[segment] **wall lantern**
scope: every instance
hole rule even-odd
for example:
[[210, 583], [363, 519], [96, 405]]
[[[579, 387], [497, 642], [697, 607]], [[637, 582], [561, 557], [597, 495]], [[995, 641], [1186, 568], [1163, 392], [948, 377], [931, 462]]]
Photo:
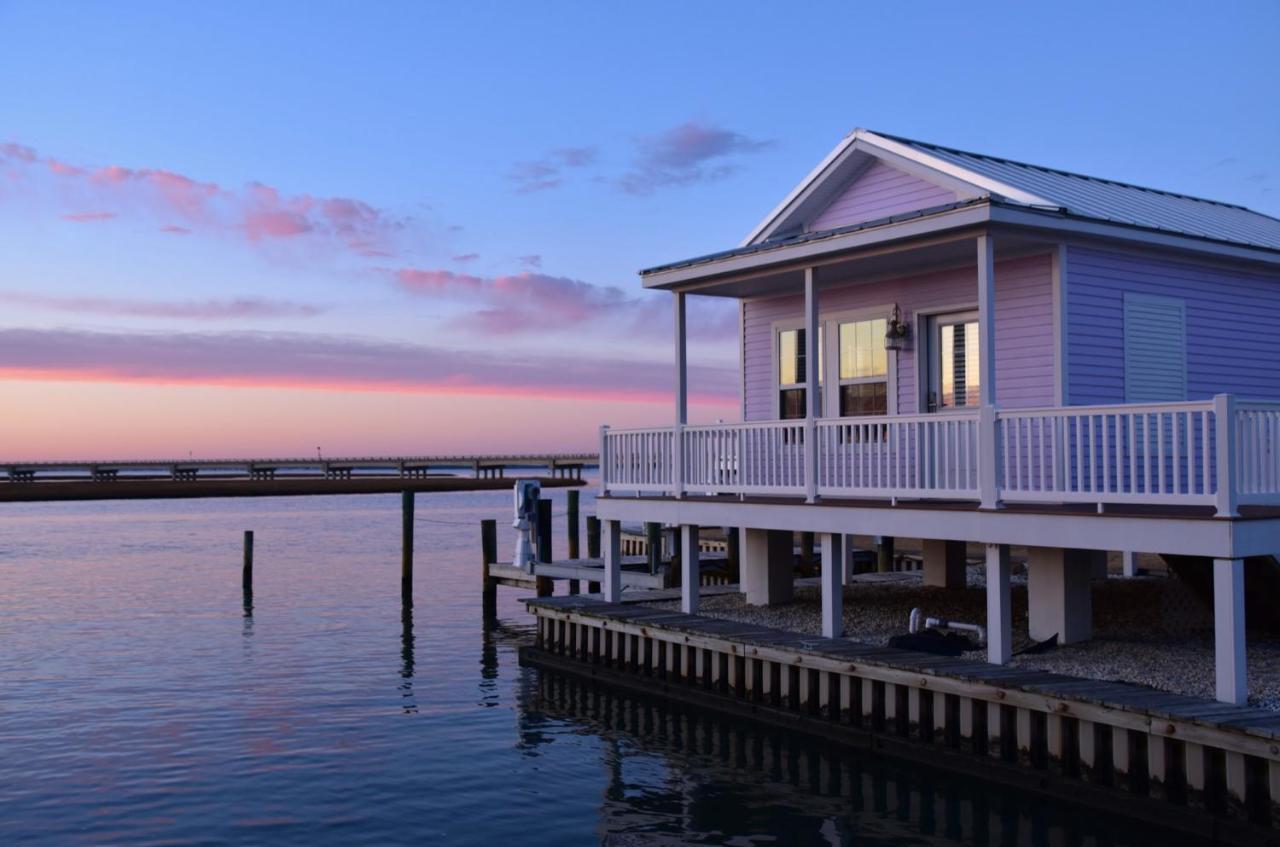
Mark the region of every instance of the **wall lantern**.
[[895, 303], [892, 313], [887, 319], [884, 343], [885, 349], [897, 351], [907, 349], [910, 337], [910, 324], [902, 320], [899, 308]]

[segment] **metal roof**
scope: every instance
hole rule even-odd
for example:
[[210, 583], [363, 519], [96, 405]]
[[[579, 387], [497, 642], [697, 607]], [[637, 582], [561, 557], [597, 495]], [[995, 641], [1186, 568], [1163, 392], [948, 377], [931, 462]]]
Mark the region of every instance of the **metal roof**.
[[1226, 242], [1280, 250], [1280, 220], [1236, 205], [1189, 196], [955, 149], [881, 133], [876, 133], [963, 168], [1046, 198], [1072, 215], [1211, 239]]

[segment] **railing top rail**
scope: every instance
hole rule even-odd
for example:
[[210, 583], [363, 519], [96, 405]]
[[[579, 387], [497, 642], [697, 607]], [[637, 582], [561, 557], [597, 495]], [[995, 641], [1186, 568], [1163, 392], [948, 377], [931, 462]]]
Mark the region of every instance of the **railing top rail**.
[[804, 419], [784, 419], [782, 420], [756, 421], [718, 424], [709, 424], [687, 425], [684, 431], [705, 431], [739, 429], [770, 429], [804, 425]]
[[1047, 417], [1106, 414], [1148, 414], [1174, 412], [1212, 411], [1214, 405], [1212, 400], [1182, 401], [1162, 403], [1132, 403], [1028, 408], [998, 409], [997, 416], [1001, 418], [1024, 417]]
[[820, 427], [843, 426], [869, 424], [908, 423], [933, 423], [947, 421], [965, 421], [976, 422], [979, 418], [979, 413], [975, 408], [973, 411], [953, 412], [941, 412], [917, 414], [905, 414], [870, 416], [853, 416], [817, 419], [816, 424]]
[[675, 430], [675, 426], [664, 426], [661, 427], [625, 428], [609, 428], [604, 434], [606, 438], [610, 438], [622, 435], [651, 434], [672, 434]]
[[1255, 400], [1245, 400], [1241, 399], [1236, 401], [1235, 407], [1237, 411], [1280, 411], [1280, 402], [1275, 401]]

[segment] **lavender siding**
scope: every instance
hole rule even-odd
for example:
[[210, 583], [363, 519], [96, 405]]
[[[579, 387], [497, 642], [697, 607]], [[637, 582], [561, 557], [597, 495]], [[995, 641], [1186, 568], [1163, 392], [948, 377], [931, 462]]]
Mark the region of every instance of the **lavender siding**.
[[1204, 399], [1223, 392], [1258, 399], [1280, 400], [1280, 276], [1128, 251], [1069, 246], [1067, 260], [1067, 392], [1071, 404], [1124, 403], [1124, 292], [1182, 298], [1186, 305], [1186, 371], [1188, 399]]
[[876, 160], [847, 186], [825, 210], [814, 219], [808, 228], [814, 231], [861, 223], [886, 217], [954, 202], [957, 198], [954, 193], [892, 167]]
[[[1000, 405], [1008, 407], [1050, 406], [1053, 401], [1053, 352], [1051, 263], [1047, 254], [996, 263], [997, 395]], [[820, 311], [823, 315], [855, 309], [898, 304], [906, 320], [913, 321], [915, 311], [977, 302], [976, 268], [966, 268], [823, 290], [820, 299]], [[743, 358], [746, 420], [766, 420], [776, 417], [772, 355], [772, 327], [776, 321], [800, 319], [803, 314], [803, 298], [799, 295], [745, 301]], [[914, 349], [899, 353], [896, 388], [899, 413], [917, 412], [916, 355]]]

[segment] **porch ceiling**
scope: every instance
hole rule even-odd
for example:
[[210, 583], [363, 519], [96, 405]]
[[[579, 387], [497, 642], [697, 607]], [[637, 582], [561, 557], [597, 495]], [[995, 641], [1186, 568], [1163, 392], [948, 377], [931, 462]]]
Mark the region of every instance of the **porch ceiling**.
[[[975, 240], [977, 232], [952, 235], [948, 239], [890, 249], [871, 250], [802, 262], [767, 270], [755, 270], [682, 284], [674, 289], [697, 295], [739, 298], [752, 298], [799, 292], [803, 290], [805, 266], [817, 268], [816, 279], [819, 288], [911, 276], [943, 269], [976, 264]], [[1021, 233], [995, 237], [996, 259], [1005, 259], [1051, 249], [1054, 241]]]

